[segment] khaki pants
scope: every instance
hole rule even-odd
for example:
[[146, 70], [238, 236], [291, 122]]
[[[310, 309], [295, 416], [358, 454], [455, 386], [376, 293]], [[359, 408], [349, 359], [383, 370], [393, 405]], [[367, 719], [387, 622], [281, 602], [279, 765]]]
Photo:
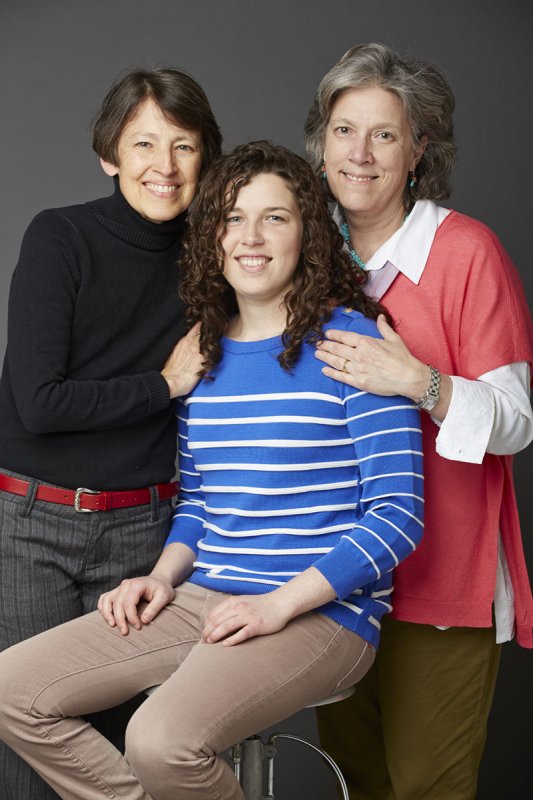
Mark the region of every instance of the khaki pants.
[[400, 622], [387, 617], [383, 619], [381, 646], [373, 666], [359, 684], [353, 696], [343, 702], [317, 709], [321, 743], [339, 764], [348, 783], [350, 800], [475, 800], [477, 776], [486, 736], [486, 729], [498, 669], [501, 646], [495, 644], [494, 628], [451, 628], [443, 632], [431, 626]]
[[[105, 623], [96, 611], [14, 646], [0, 655], [0, 737], [29, 763], [64, 799], [177, 800], [242, 800], [243, 795], [227, 763], [216, 755], [241, 739], [288, 716], [314, 700], [357, 682], [373, 663], [374, 651], [364, 640], [321, 614], [309, 613], [294, 619], [280, 633], [257, 637], [233, 647], [199, 642], [199, 635], [211, 608], [227, 595], [187, 584], [177, 590], [176, 597], [149, 625], [124, 637]], [[127, 731], [125, 757], [79, 716], [117, 705], [146, 688], [161, 682], [165, 683], [149, 697], [132, 718]]]

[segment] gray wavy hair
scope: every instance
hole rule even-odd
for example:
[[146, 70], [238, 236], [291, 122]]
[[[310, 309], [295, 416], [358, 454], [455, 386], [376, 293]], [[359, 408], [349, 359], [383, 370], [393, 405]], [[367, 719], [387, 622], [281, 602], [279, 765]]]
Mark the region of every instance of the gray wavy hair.
[[306, 121], [305, 130], [305, 141], [307, 156], [315, 171], [319, 172], [323, 163], [325, 131], [335, 102], [344, 91], [360, 87], [377, 86], [395, 94], [402, 103], [414, 145], [419, 144], [422, 136], [427, 136], [428, 143], [416, 169], [417, 185], [411, 189], [406, 186], [406, 199], [411, 201], [422, 199], [443, 200], [449, 197], [451, 191], [449, 176], [456, 162], [457, 150], [454, 138], [453, 112], [455, 105], [454, 95], [444, 75], [431, 63], [415, 60], [403, 60], [391, 49], [380, 43], [357, 44], [346, 52], [321, 81]]

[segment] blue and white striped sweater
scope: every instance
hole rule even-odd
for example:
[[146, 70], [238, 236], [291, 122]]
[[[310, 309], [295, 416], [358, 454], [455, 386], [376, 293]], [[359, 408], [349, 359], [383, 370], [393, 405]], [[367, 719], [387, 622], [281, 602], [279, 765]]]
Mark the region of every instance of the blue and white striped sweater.
[[[389, 610], [393, 568], [416, 548], [423, 531], [423, 489], [420, 415], [410, 401], [399, 397], [380, 397], [345, 386], [323, 375], [312, 345], [304, 345], [301, 356], [291, 374], [281, 368], [276, 358], [283, 348], [279, 337], [255, 342], [223, 341], [223, 358], [213, 373], [214, 381], [203, 381], [180, 404], [178, 413], [181, 490], [168, 542], [183, 542], [198, 553], [191, 581], [218, 591], [245, 594], [268, 592], [314, 564], [336, 590], [338, 599], [318, 609], [377, 646], [381, 616]], [[376, 326], [357, 312], [336, 309], [328, 326], [378, 336]]]

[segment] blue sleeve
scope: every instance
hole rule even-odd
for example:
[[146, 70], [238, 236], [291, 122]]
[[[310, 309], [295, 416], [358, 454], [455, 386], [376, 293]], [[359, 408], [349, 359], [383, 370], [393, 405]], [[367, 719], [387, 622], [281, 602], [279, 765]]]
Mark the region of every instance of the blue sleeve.
[[196, 469], [193, 457], [189, 449], [187, 424], [188, 418], [188, 408], [183, 400], [179, 400], [177, 408], [178, 422], [178, 446], [180, 489], [177, 503], [170, 532], [165, 545], [175, 542], [180, 542], [187, 545], [193, 552], [197, 552], [197, 542], [204, 536], [203, 528], [205, 520], [205, 499], [201, 482], [201, 475]]
[[341, 600], [355, 590], [381, 578], [414, 551], [422, 536], [424, 511], [422, 438], [420, 414], [412, 402], [404, 397], [382, 397], [345, 386], [344, 399], [347, 423], [358, 461], [358, 473], [359, 503], [353, 530], [343, 535], [336, 546], [327, 554], [315, 562], [315, 566], [331, 584]]

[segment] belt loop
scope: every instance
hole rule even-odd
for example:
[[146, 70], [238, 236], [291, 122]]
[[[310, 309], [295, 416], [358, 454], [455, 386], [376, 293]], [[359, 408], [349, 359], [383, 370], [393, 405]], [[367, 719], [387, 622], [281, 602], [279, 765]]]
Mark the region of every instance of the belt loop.
[[25, 518], [29, 517], [31, 513], [33, 508], [38, 487], [38, 481], [30, 477], [28, 481], [29, 483], [28, 490], [25, 496], [19, 515], [20, 517]]
[[159, 518], [159, 498], [157, 488], [158, 487], [152, 486], [149, 487], [150, 497], [150, 518], [151, 522], [157, 522]]

